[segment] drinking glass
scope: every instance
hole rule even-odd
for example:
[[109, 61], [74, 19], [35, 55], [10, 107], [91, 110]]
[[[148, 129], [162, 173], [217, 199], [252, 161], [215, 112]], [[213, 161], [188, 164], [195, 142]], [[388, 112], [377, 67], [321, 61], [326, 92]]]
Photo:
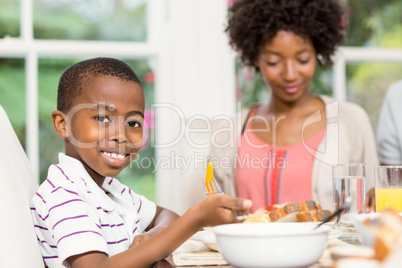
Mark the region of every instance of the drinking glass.
[[342, 206], [346, 202], [350, 202], [350, 208], [346, 210], [334, 219], [334, 228], [346, 230], [351, 232], [355, 232], [355, 216], [360, 213], [365, 213], [366, 185], [366, 165], [362, 163], [347, 163], [345, 164], [338, 164], [333, 166], [333, 190], [334, 210], [335, 210]]
[[375, 188], [376, 204], [376, 212], [382, 212], [384, 209], [389, 208], [396, 210], [398, 212], [402, 212], [402, 166], [375, 166], [375, 174], [376, 184]]

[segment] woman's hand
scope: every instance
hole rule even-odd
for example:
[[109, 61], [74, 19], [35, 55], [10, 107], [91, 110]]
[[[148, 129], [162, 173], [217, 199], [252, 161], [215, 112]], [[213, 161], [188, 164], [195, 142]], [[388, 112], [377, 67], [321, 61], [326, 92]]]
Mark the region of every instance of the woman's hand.
[[373, 188], [369, 190], [366, 195], [366, 212], [368, 213], [377, 211], [376, 210], [375, 193], [375, 189]]

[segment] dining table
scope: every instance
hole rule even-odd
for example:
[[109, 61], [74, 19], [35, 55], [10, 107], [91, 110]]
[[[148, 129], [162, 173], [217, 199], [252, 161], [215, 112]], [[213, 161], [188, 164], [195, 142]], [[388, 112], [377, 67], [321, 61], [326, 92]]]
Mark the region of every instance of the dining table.
[[[160, 268], [185, 267], [209, 268], [214, 267], [225, 268], [234, 267], [229, 265], [228, 263], [218, 251], [212, 250], [200, 241], [195, 241], [190, 238], [174, 251], [172, 255], [165, 259], [156, 263], [153, 267]], [[331, 256], [331, 251], [337, 247], [356, 247], [363, 246], [358, 237], [357, 232], [351, 231], [353, 232], [343, 232], [339, 237], [328, 239], [325, 250], [317, 262], [307, 267], [308, 268], [326, 268], [333, 267], [334, 262]]]

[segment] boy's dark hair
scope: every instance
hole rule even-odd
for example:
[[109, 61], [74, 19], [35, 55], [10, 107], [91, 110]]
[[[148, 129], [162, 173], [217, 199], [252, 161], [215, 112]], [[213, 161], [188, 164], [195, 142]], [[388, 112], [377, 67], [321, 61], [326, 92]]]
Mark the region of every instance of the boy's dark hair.
[[74, 99], [80, 95], [87, 82], [92, 79], [101, 76], [111, 76], [126, 81], [130, 81], [141, 85], [140, 81], [133, 69], [125, 63], [119, 60], [112, 58], [100, 57], [86, 60], [77, 63], [68, 68], [62, 75], [59, 81], [57, 101], [57, 110], [64, 112], [68, 112], [71, 108]]
[[343, 40], [343, 9], [338, 0], [237, 0], [230, 9], [228, 25], [226, 31], [229, 35], [230, 43], [239, 54], [243, 63], [250, 66], [255, 67], [254, 63], [257, 59], [261, 48], [276, 35], [279, 30], [291, 31], [300, 36], [311, 38], [312, 42], [317, 54], [318, 64], [324, 66], [332, 64], [331, 56], [335, 53], [336, 48]]

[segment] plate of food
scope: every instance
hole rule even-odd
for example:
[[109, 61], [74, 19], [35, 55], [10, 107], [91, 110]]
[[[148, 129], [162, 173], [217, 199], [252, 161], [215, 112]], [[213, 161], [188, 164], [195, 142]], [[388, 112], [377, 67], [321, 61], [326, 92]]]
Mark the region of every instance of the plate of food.
[[[328, 234], [328, 240], [333, 239], [340, 237], [343, 233], [343, 231], [338, 229], [334, 229], [333, 226], [333, 222], [328, 222], [330, 223], [325, 223], [324, 225], [329, 227], [330, 228]], [[293, 222], [293, 224], [298, 225], [312, 226], [311, 227], [312, 231], [320, 222]], [[285, 223], [292, 224], [292, 222], [291, 222], [287, 222]], [[279, 221], [275, 223], [282, 223]], [[319, 226], [318, 230], [320, 228]], [[274, 222], [273, 224], [275, 224]]]
[[[304, 202], [297, 202], [291, 203], [277, 204], [258, 209], [255, 213], [250, 214], [248, 218], [243, 223], [271, 222], [291, 222], [310, 225], [313, 228], [321, 222], [328, 216], [332, 214], [332, 211], [322, 209], [320, 205], [311, 200]], [[333, 221], [325, 224], [332, 228], [328, 235], [328, 239], [332, 239], [337, 238], [342, 235], [343, 232], [341, 230], [333, 229]]]
[[296, 202], [280, 204], [277, 204], [258, 209], [255, 213], [250, 214], [248, 218], [244, 221], [245, 223], [262, 222], [320, 222], [322, 221], [333, 212], [329, 210], [322, 209], [320, 205], [311, 200], [303, 202]]

